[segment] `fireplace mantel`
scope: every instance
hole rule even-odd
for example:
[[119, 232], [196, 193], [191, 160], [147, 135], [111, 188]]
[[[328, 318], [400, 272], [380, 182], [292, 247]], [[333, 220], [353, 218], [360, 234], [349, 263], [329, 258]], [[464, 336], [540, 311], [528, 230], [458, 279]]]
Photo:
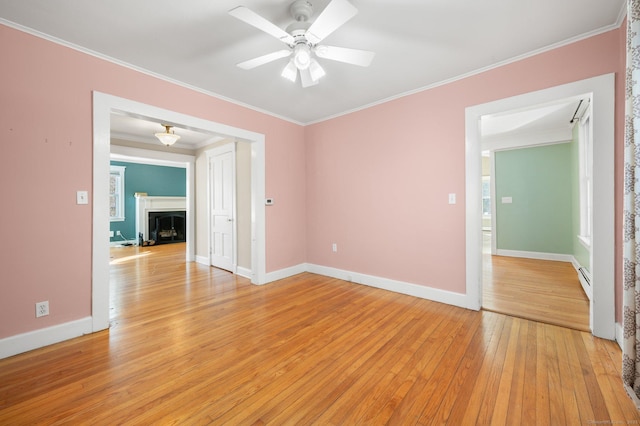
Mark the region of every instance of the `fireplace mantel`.
[[143, 240], [149, 240], [148, 217], [149, 212], [177, 211], [186, 211], [186, 197], [162, 196], [146, 196], [136, 195], [136, 239], [142, 232]]

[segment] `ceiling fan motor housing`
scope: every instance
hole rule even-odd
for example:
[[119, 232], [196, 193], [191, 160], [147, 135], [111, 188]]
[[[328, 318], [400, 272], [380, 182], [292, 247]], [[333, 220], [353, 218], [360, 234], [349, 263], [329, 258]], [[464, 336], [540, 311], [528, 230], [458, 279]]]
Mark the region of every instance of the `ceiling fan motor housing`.
[[312, 4], [305, 0], [296, 0], [291, 4], [290, 9], [290, 13], [292, 17], [293, 17], [295, 21], [304, 22], [308, 21], [313, 12]]

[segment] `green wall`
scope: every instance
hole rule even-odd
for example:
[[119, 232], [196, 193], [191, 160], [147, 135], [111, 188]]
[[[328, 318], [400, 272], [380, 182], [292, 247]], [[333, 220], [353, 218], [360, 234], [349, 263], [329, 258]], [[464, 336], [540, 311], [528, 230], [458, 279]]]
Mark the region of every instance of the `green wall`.
[[[568, 143], [501, 151], [495, 152], [496, 218], [496, 237], [497, 249], [546, 253], [569, 254], [573, 253], [573, 222], [572, 145]], [[512, 197], [512, 204], [502, 204], [502, 197]]]
[[125, 175], [125, 221], [121, 222], [110, 222], [110, 229], [115, 234], [109, 241], [123, 241], [122, 237], [116, 236], [116, 231], [120, 230], [123, 237], [127, 240], [135, 240], [135, 199], [134, 194], [137, 192], [145, 192], [150, 196], [186, 196], [186, 169], [182, 168], [141, 164], [115, 161], [111, 161], [110, 165], [122, 166], [126, 166]]

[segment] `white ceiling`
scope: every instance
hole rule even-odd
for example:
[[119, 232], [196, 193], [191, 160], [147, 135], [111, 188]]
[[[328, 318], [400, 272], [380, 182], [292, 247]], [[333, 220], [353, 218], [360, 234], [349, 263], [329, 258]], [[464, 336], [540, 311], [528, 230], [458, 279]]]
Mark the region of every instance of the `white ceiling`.
[[572, 140], [574, 123], [582, 117], [590, 102], [590, 98], [586, 96], [582, 98], [576, 97], [556, 100], [552, 102], [538, 105], [533, 105], [520, 109], [482, 116], [481, 120], [482, 150], [493, 150], [565, 142]]
[[[160, 144], [159, 140], [155, 137], [155, 133], [163, 133], [167, 129], [158, 121], [154, 121], [151, 119], [111, 113], [110, 120], [111, 138], [150, 144], [156, 145]], [[189, 149], [197, 149], [225, 139], [225, 136], [206, 133], [199, 129], [197, 130], [190, 129], [183, 126], [173, 126], [172, 131], [181, 137], [173, 147]]]
[[[618, 27], [624, 15], [626, 0], [547, 0], [525, 1], [501, 0], [350, 0], [360, 13], [324, 40], [327, 44], [376, 51], [372, 66], [366, 68], [319, 59], [327, 74], [316, 87], [303, 88], [279, 76], [288, 59], [282, 59], [249, 71], [236, 68], [236, 63], [281, 49], [284, 45], [274, 38], [230, 16], [227, 11], [243, 4], [284, 29], [292, 20], [287, 10], [292, 0], [121, 0], [99, 1], [75, 0], [0, 0], [0, 22], [30, 31], [98, 55], [301, 124], [308, 124], [419, 90], [554, 46]], [[315, 18], [330, 0], [312, 0]]]

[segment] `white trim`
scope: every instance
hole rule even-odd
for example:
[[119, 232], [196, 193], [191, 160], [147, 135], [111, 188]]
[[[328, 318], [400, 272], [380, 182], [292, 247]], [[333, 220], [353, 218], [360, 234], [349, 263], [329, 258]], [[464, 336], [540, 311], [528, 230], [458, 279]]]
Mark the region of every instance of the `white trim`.
[[582, 266], [577, 259], [573, 256], [572, 255], [571, 260], [572, 265], [576, 271], [577, 273], [579, 270]]
[[420, 285], [364, 274], [320, 265], [310, 264], [300, 264], [295, 266], [271, 272], [267, 274], [267, 282], [271, 282], [287, 278], [301, 273], [308, 272], [312, 273], [381, 289], [407, 295], [464, 308], [468, 308], [468, 296], [463, 294], [448, 291]]
[[[142, 238], [145, 242], [151, 240], [151, 232], [149, 229], [149, 214], [161, 212], [185, 212], [185, 218], [187, 222], [193, 214], [189, 216], [186, 208], [187, 202], [187, 198], [178, 196], [135, 196], [135, 234], [138, 239], [142, 233]], [[189, 242], [188, 233], [187, 229], [185, 229], [186, 244], [187, 262], [192, 261], [194, 257], [193, 248], [193, 244]], [[187, 228], [189, 229], [188, 223]]]
[[[172, 111], [142, 103], [98, 92], [93, 92], [93, 214], [92, 277], [92, 331], [98, 331], [109, 327], [109, 245], [105, 243], [109, 240], [108, 199], [108, 179], [110, 156], [110, 117], [113, 112], [128, 114], [184, 125], [190, 128], [218, 134], [227, 135], [251, 143], [252, 155], [251, 167], [252, 179], [252, 282], [256, 284], [264, 283], [266, 274], [266, 242], [264, 201], [265, 195], [265, 135]], [[187, 186], [188, 209], [195, 213], [194, 186]], [[195, 241], [193, 230], [194, 221], [187, 219], [188, 241]], [[187, 181], [191, 183], [194, 169], [187, 166]], [[161, 152], [141, 150], [148, 156], [159, 156]]]
[[115, 161], [128, 162], [139, 164], [143, 164], [183, 168], [187, 168], [187, 165], [195, 162], [195, 155], [190, 155], [136, 148], [119, 145], [111, 145], [110, 150], [110, 158]]
[[399, 99], [459, 81], [477, 75], [541, 54], [605, 33], [617, 29], [621, 26], [622, 20], [614, 24], [555, 43], [530, 52], [507, 59], [451, 78], [439, 81], [429, 85], [402, 93], [370, 103], [339, 113], [304, 123], [305, 126], [315, 124], [333, 119]]
[[583, 236], [582, 235], [578, 235], [577, 238], [578, 240], [585, 249], [590, 250], [591, 250], [591, 239]]
[[615, 339], [615, 229], [614, 170], [615, 122], [614, 118], [615, 104], [615, 74], [612, 73], [563, 85], [466, 108], [465, 115], [466, 137], [465, 143], [466, 159], [466, 276], [466, 287], [468, 298], [474, 306], [480, 306], [482, 293], [482, 259], [481, 246], [482, 242], [481, 209], [481, 143], [479, 120], [484, 115], [497, 113], [565, 98], [591, 96], [593, 112], [593, 199], [598, 201], [594, 204], [591, 260], [592, 292], [590, 311], [591, 328], [595, 336], [608, 339]]
[[466, 308], [468, 304], [466, 295], [462, 294], [420, 285], [355, 272], [347, 271], [335, 268], [311, 264], [307, 264], [307, 271], [313, 273], [318, 274], [351, 282], [416, 297], [459, 307]]
[[4, 25], [66, 47], [115, 64], [206, 95], [283, 120], [302, 126], [316, 124], [363, 110], [401, 98], [442, 86], [526, 59], [568, 45], [620, 28], [626, 14], [626, 2], [620, 13], [616, 23], [534, 50], [460, 75], [376, 101], [332, 115], [306, 122], [302, 122], [223, 96], [142, 68], [55, 37], [0, 17], [0, 24]]
[[[114, 195], [118, 196], [117, 197], [117, 212], [120, 215], [114, 216], [110, 216], [110, 222], [122, 222], [126, 220], [125, 215], [125, 178], [126, 166], [122, 166], [110, 165], [110, 175], [117, 175], [117, 188]], [[110, 187], [111, 190], [111, 184]]]
[[491, 254], [494, 255], [497, 253], [497, 234], [496, 230], [497, 226], [497, 218], [496, 181], [495, 177], [496, 173], [495, 156], [495, 152], [490, 150], [490, 165], [491, 187], [491, 250]]
[[[252, 273], [251, 269], [245, 267], [237, 266], [236, 270], [236, 274], [245, 278], [251, 279], [252, 275]], [[196, 256], [196, 257], [195, 261], [200, 264], [207, 266], [210, 266], [208, 257], [204, 256]]]
[[236, 270], [236, 274], [243, 277], [248, 278], [250, 279], [252, 274], [251, 269], [243, 267], [237, 266]]
[[0, 339], [0, 359], [5, 358], [45, 346], [57, 343], [87, 334], [92, 332], [92, 317], [86, 317], [81, 319], [68, 322], [37, 330]]
[[305, 263], [275, 271], [270, 272], [266, 274], [266, 280], [263, 284], [269, 283], [290, 277], [298, 274], [303, 273], [308, 271], [308, 265]]
[[0, 24], [26, 33], [94, 57], [153, 77], [194, 91], [200, 93], [261, 113], [299, 125], [305, 125], [302, 123], [294, 120], [254, 106], [224, 96], [192, 85], [140, 67], [109, 56], [75, 44], [36, 30], [8, 20], [0, 17]]
[[118, 247], [124, 244], [138, 245], [138, 240], [136, 239], [133, 240], [129, 240], [111, 241], [109, 242], [109, 246], [112, 247]]
[[511, 250], [497, 249], [496, 254], [500, 256], [514, 257], [532, 259], [555, 261], [566, 262], [573, 262], [573, 255], [569, 254], [550, 253], [538, 252], [525, 251]]
[[618, 28], [619, 27], [623, 24], [623, 22], [627, 15], [627, 2], [625, 1], [621, 3], [621, 8], [615, 24]]

